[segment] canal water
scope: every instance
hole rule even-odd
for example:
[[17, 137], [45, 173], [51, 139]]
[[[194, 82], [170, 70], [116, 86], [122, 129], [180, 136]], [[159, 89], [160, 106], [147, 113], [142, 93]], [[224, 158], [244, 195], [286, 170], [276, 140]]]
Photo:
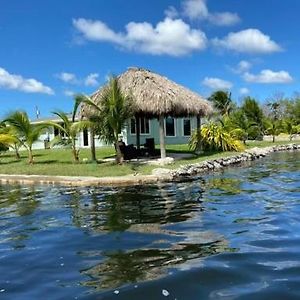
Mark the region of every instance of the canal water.
[[300, 152], [286, 153], [276, 153], [263, 159], [219, 172], [206, 174], [191, 182], [131, 187], [109, 188], [90, 187], [82, 188], [40, 186], [0, 185], [0, 299], [189, 299], [300, 299]]

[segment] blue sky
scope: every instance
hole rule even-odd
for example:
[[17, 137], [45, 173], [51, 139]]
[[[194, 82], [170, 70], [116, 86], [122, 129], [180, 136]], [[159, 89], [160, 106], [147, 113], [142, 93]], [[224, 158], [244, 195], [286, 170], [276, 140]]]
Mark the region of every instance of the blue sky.
[[72, 110], [74, 92], [90, 94], [105, 82], [108, 75], [121, 73], [131, 66], [143, 67], [166, 76], [204, 96], [208, 96], [216, 89], [227, 89], [232, 91], [233, 99], [239, 102], [246, 95], [250, 95], [262, 102], [278, 92], [284, 92], [288, 97], [299, 91], [300, 56], [299, 21], [300, 2], [293, 0], [257, 0], [247, 1], [225, 0], [183, 0], [179, 1], [161, 0], [142, 1], [138, 0], [66, 0], [62, 1], [56, 0], [0, 0], [0, 88], [1, 118], [14, 109], [25, 109], [31, 117], [35, 117], [35, 106], [38, 106], [42, 117], [50, 116], [52, 111], [58, 109], [68, 112]]

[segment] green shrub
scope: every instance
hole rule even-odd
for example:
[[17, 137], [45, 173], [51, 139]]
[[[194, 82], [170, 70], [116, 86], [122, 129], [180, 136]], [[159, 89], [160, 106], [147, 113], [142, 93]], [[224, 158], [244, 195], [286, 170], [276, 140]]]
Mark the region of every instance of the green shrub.
[[217, 151], [242, 151], [244, 148], [241, 142], [237, 140], [227, 131], [224, 128], [221, 124], [211, 122], [202, 126], [201, 131], [197, 130], [194, 131], [189, 142], [190, 149], [194, 151], [199, 149], [200, 144], [202, 149], [202, 150]]

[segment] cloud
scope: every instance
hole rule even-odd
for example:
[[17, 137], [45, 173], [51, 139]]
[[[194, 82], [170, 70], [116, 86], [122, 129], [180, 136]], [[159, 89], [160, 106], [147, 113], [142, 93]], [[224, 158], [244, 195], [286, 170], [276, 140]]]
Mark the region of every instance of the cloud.
[[192, 20], [197, 20], [195, 19], [203, 20], [207, 20], [213, 24], [219, 26], [229, 26], [234, 25], [240, 22], [241, 20], [237, 13], [225, 12], [216, 12], [210, 13], [206, 3], [206, 0], [185, 0], [182, 4], [183, 11], [183, 15], [187, 17]]
[[28, 93], [40, 93], [52, 95], [54, 94], [54, 91], [49, 87], [40, 82], [35, 79], [29, 78], [31, 79], [26, 79], [21, 76], [22, 75], [11, 74], [5, 70], [6, 69], [0, 67], [0, 87], [8, 89], [16, 90]]
[[221, 39], [216, 38], [211, 41], [216, 47], [220, 47], [242, 53], [257, 54], [264, 54], [282, 51], [282, 48], [267, 35], [263, 34], [262, 32], [257, 29], [248, 29], [233, 33], [229, 33], [225, 38]]
[[165, 16], [171, 19], [177, 18], [179, 14], [175, 7], [173, 6], [169, 6], [164, 12]]
[[58, 74], [55, 76], [64, 82], [72, 85], [76, 85], [95, 86], [99, 85], [99, 83], [96, 79], [100, 76], [99, 75], [98, 73], [92, 73], [88, 74], [85, 78], [81, 79], [77, 77], [74, 73], [64, 72], [62, 72]]
[[239, 93], [242, 95], [249, 95], [250, 94], [250, 90], [248, 88], [242, 87], [244, 88], [240, 88]]
[[220, 26], [229, 26], [234, 25], [240, 22], [241, 20], [237, 13], [233, 13], [227, 12], [223, 12], [221, 13], [214, 13], [209, 15], [209, 21], [215, 25]]
[[232, 88], [233, 84], [230, 82], [219, 78], [205, 77], [205, 78], [202, 82], [203, 85], [208, 87], [214, 90], [228, 90]]
[[248, 61], [244, 60], [241, 60], [236, 66], [230, 67], [229, 68], [231, 71], [237, 74], [242, 74], [248, 71], [252, 68], [252, 63]]
[[155, 55], [164, 55], [179, 56], [186, 55], [194, 51], [206, 49], [207, 41], [205, 33], [197, 29], [193, 29], [181, 19], [172, 19], [167, 17], [162, 21], [158, 23], [154, 27], [148, 22], [139, 23], [133, 22], [128, 23], [125, 27], [125, 32], [117, 33], [110, 29], [107, 25], [100, 21], [87, 20], [82, 18], [73, 20], [73, 25], [86, 40], [102, 42], [111, 42], [128, 50]]
[[74, 97], [75, 94], [77, 94], [73, 91], [70, 90], [66, 90], [63, 92], [65, 96], [70, 97]]
[[99, 83], [97, 79], [98, 79], [99, 75], [98, 73], [92, 73], [88, 75], [84, 80], [84, 84], [87, 86], [95, 86], [99, 85]]
[[78, 84], [78, 79], [77, 79], [75, 74], [66, 72], [62, 72], [62, 73], [57, 74], [57, 78], [58, 78], [64, 82], [67, 83], [74, 84]]
[[206, 4], [206, 0], [186, 0], [182, 2], [183, 10], [183, 14], [189, 18], [193, 20], [198, 19], [205, 19], [209, 17], [209, 12]]
[[263, 70], [258, 74], [252, 74], [248, 72], [247, 72], [243, 75], [243, 79], [247, 82], [256, 83], [262, 83], [266, 84], [273, 83], [283, 83], [281, 84], [289, 83], [293, 81], [293, 79], [290, 74], [286, 71], [281, 71], [275, 72], [271, 70], [265, 69], [267, 70]]

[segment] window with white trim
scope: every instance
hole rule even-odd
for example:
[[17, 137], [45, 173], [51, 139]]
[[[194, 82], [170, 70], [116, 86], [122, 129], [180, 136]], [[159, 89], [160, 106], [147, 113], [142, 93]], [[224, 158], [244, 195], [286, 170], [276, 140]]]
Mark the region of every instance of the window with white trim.
[[189, 119], [183, 119], [183, 135], [186, 136], [190, 136], [191, 134], [191, 120]]
[[169, 137], [175, 136], [175, 119], [171, 117], [167, 117], [165, 120], [165, 128], [166, 136], [171, 136]]
[[[140, 127], [140, 134], [149, 134], [150, 132], [150, 120], [148, 118], [142, 117], [140, 119], [139, 117]], [[130, 122], [130, 133], [132, 134], [136, 134], [136, 119], [132, 118]]]

